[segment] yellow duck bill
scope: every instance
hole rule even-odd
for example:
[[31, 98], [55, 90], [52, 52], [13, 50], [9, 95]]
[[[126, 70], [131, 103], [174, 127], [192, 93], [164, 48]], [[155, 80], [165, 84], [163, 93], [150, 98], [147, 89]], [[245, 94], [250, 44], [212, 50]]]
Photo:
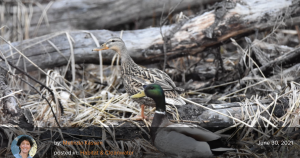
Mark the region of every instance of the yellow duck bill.
[[93, 51], [98, 51], [105, 50], [109, 49], [106, 44], [103, 44], [103, 46], [102, 44], [100, 48], [94, 48]]
[[144, 91], [140, 91], [140, 92], [131, 96], [131, 98], [138, 98], [145, 97], [146, 96]]

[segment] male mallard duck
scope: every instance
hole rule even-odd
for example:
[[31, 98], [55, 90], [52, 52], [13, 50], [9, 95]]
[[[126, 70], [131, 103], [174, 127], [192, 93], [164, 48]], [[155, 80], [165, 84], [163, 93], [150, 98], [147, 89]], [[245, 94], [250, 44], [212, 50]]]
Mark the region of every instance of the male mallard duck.
[[[128, 51], [122, 39], [117, 37], [113, 37], [103, 44], [102, 44], [100, 48], [93, 49], [93, 51], [107, 50], [109, 49], [113, 50], [119, 54], [121, 58], [121, 70], [123, 82], [125, 88], [127, 93], [131, 95], [135, 94], [143, 90], [143, 85], [154, 83], [158, 84], [162, 87], [164, 91], [164, 95], [166, 96], [166, 103], [174, 105], [184, 105], [185, 103], [180, 97], [178, 93], [183, 91], [183, 89], [176, 87], [175, 83], [172, 80], [167, 74], [162, 71], [158, 69], [153, 69], [143, 68], [137, 65], [128, 54]], [[147, 98], [143, 98], [133, 99], [141, 105], [141, 114], [142, 120], [144, 117], [144, 105], [149, 106], [155, 107], [155, 103], [152, 99], [145, 97]]]
[[150, 84], [145, 86], [144, 90], [137, 94], [130, 97], [134, 98], [138, 98], [146, 96], [151, 98], [155, 101], [156, 105], [156, 109], [153, 121], [151, 125], [150, 134], [152, 142], [157, 149], [166, 154], [171, 156], [184, 157], [206, 157], [219, 155], [229, 150], [236, 150], [231, 148], [226, 148], [220, 136], [205, 129], [201, 127], [198, 127], [186, 124], [177, 124], [171, 123], [168, 119], [166, 115], [166, 109], [164, 92], [160, 85], [156, 84]]

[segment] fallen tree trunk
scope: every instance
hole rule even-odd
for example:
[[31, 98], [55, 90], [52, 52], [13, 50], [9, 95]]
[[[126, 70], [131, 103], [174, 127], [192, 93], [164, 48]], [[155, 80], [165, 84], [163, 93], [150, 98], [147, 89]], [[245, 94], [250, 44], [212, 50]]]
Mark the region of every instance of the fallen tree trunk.
[[[202, 51], [206, 48], [215, 46], [233, 37], [252, 32], [256, 30], [264, 30], [278, 24], [278, 16], [286, 15], [286, 9], [291, 10], [289, 16], [294, 15], [297, 10], [291, 0], [283, 2], [279, 0], [273, 1], [264, 0], [259, 3], [254, 3], [257, 2], [253, 0], [241, 3], [223, 2], [215, 6], [215, 11], [210, 11], [188, 20], [183, 20], [179, 23], [173, 25], [161, 27], [164, 35], [168, 40], [166, 44], [168, 58], [174, 58], [179, 56], [196, 54]], [[27, 57], [38, 66], [42, 68], [48, 68], [67, 64], [70, 57], [74, 55], [75, 63], [99, 63], [99, 54], [91, 50], [96, 47], [98, 43], [103, 43], [109, 38], [115, 36], [120, 36], [120, 32], [115, 32], [104, 30], [95, 30], [93, 31], [74, 31], [57, 33], [15, 43], [2, 45], [0, 51], [6, 56], [8, 60], [14, 63], [18, 63], [18, 66], [22, 68], [26, 67], [27, 71], [35, 70], [35, 66], [26, 60], [20, 60], [20, 52], [17, 53], [11, 46], [17, 47]], [[129, 31], [124, 31], [123, 38], [130, 52], [131, 57], [139, 64], [147, 64], [164, 60], [164, 56], [163, 49], [164, 41], [160, 33], [160, 28], [148, 28], [148, 29]], [[109, 51], [102, 51], [102, 59], [104, 63], [110, 63], [114, 53]], [[292, 25], [300, 23], [300, 17], [293, 17], [286, 21], [286, 25]]]
[[[142, 23], [144, 25], [145, 20], [149, 19], [150, 25], [153, 25], [153, 21], [160, 18], [160, 14], [164, 11], [167, 16], [169, 11], [179, 3], [181, 3], [175, 8], [174, 13], [185, 10], [189, 11], [193, 8], [197, 8], [202, 5], [211, 4], [221, 0], [185, 0], [181, 2], [181, 0], [171, 0], [163, 1], [157, 0], [151, 1], [129, 0], [131, 1], [91, 0], [77, 0], [73, 1], [65, 0], [50, 1], [42, 4], [36, 1], [21, 2], [17, 3], [15, 1], [5, 0], [3, 4], [0, 4], [0, 15], [5, 13], [2, 20], [10, 28], [17, 28], [9, 30], [14, 32], [10, 34], [14, 36], [24, 31], [26, 39], [66, 30], [95, 29], [110, 29], [122, 25], [136, 23], [134, 28], [138, 29]], [[14, 15], [18, 15], [21, 20], [19, 22], [15, 20]], [[5, 12], [5, 6], [12, 6], [8, 8]], [[139, 20], [143, 20], [140, 23]], [[21, 9], [16, 9], [18, 7]], [[24, 26], [23, 28], [19, 26]]]

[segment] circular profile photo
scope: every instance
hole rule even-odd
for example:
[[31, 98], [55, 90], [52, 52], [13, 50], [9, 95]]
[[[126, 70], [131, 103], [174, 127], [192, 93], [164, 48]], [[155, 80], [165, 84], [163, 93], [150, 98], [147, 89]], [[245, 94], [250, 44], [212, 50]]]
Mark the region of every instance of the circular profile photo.
[[13, 141], [11, 145], [11, 150], [14, 156], [14, 157], [19, 158], [24, 158], [24, 157], [28, 158], [32, 158], [35, 154], [37, 150], [37, 145], [34, 139], [31, 137], [27, 135], [21, 135], [17, 137], [16, 137]]

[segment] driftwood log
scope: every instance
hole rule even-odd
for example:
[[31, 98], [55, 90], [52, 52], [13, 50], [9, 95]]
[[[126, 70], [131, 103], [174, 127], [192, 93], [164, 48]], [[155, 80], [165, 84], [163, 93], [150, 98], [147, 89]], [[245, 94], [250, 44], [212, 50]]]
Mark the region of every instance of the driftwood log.
[[[79, 0], [71, 1], [67, 0], [51, 1], [25, 1], [19, 2], [12, 0], [5, 0], [0, 6], [0, 15], [5, 14], [9, 16], [1, 16], [0, 19], [4, 18], [0, 21], [6, 23], [8, 28], [15, 28], [10, 30], [14, 40], [17, 36], [16, 35], [20, 36], [20, 32], [24, 32], [23, 38], [27, 39], [61, 31], [79, 30], [86, 29], [90, 30], [95, 29], [114, 29], [121, 28], [126, 29], [126, 25], [132, 25], [136, 29], [152, 26], [159, 26], [159, 22], [161, 14], [164, 10], [166, 16], [174, 7], [173, 14], [177, 13], [181, 11], [192, 12], [192, 8], [198, 10], [202, 5], [213, 4], [219, 0], [183, 0], [185, 1], [177, 0], [166, 0], [162, 1], [158, 0], [148, 1], [130, 0], [130, 1], [90, 0]], [[16, 15], [23, 20], [18, 21]]]
[[[245, 2], [222, 2], [215, 6], [215, 10], [204, 13], [188, 20], [184, 19], [179, 23], [162, 27], [162, 31], [166, 41], [168, 59], [174, 58], [180, 56], [197, 54], [207, 48], [216, 46], [224, 42], [233, 37], [239, 36], [259, 30], [270, 28], [278, 24], [278, 16], [289, 15], [290, 17], [285, 21], [285, 25], [291, 26], [300, 23], [300, 17], [292, 17], [298, 10], [296, 9], [299, 2], [295, 1], [289, 0], [283, 2], [279, 0], [273, 1], [264, 0], [257, 3], [253, 0]], [[106, 30], [83, 31], [73, 31], [61, 32], [19, 42], [14, 42], [11, 45], [17, 48], [31, 61], [41, 68], [48, 68], [56, 66], [66, 65], [71, 56], [74, 56], [74, 62], [78, 64], [83, 63], [99, 63], [99, 54], [91, 50], [112, 36], [120, 36], [120, 32], [114, 32]], [[123, 38], [130, 52], [131, 57], [139, 64], [147, 64], [164, 60], [164, 54], [163, 49], [164, 41], [160, 33], [160, 28], [156, 27], [141, 30], [123, 31]], [[20, 59], [20, 54], [8, 44], [1, 45], [0, 50], [6, 57], [10, 61], [14, 63], [18, 63], [18, 66], [23, 69], [26, 67], [27, 71], [36, 70], [35, 66], [29, 63], [27, 59]], [[102, 51], [102, 61], [107, 64], [110, 63], [114, 54], [110, 51]], [[291, 10], [287, 14], [285, 10]]]

